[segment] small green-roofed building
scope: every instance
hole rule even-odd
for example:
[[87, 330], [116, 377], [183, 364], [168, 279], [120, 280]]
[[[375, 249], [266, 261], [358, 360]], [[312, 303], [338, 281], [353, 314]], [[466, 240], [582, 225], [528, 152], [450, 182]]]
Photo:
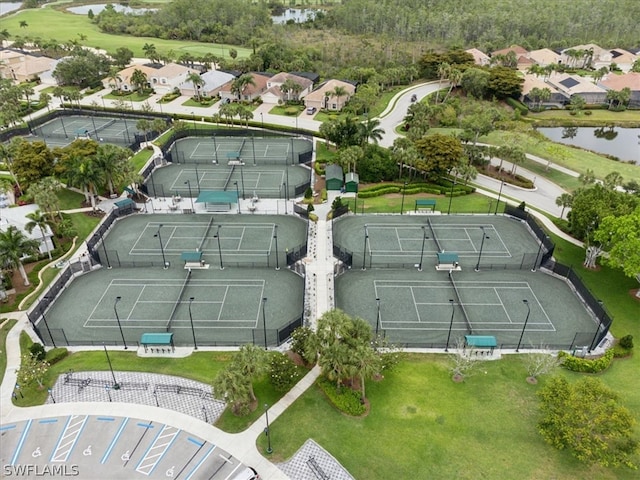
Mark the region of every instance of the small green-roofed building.
[[344, 177], [342, 168], [339, 166], [334, 164], [330, 164], [326, 166], [325, 170], [326, 190], [341, 190], [344, 182]]
[[233, 204], [237, 204], [239, 200], [237, 191], [232, 190], [228, 191], [220, 190], [202, 190], [199, 194], [195, 202], [198, 203], [204, 203], [206, 211], [215, 211], [222, 212], [231, 210]]
[[468, 347], [475, 348], [485, 349], [489, 349], [493, 350], [497, 345], [497, 341], [495, 336], [469, 335], [465, 335], [465, 343]]
[[357, 173], [348, 172], [345, 176], [345, 191], [350, 192], [357, 193], [359, 184], [359, 177]]
[[173, 333], [143, 333], [140, 342], [143, 346], [146, 353], [148, 347], [154, 347], [171, 349], [173, 352], [175, 348], [173, 340]]

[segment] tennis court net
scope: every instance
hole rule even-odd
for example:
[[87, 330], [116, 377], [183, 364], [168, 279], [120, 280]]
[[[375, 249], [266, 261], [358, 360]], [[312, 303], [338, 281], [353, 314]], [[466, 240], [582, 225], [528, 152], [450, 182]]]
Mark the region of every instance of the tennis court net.
[[229, 173], [224, 185], [223, 190], [226, 191], [234, 173], [235, 165], [232, 165]]
[[212, 215], [209, 221], [209, 222], [199, 246], [198, 250], [201, 251], [203, 246], [207, 239], [209, 235], [214, 221], [214, 217]]
[[451, 284], [454, 290], [455, 295], [458, 303], [463, 313], [464, 318], [468, 329], [472, 335], [473, 331], [466, 309], [464, 305], [461, 301], [458, 289], [453, 279], [452, 271], [449, 271], [448, 275]]
[[189, 282], [191, 275], [191, 269], [189, 269], [177, 299], [170, 316], [166, 327], [166, 331], [169, 332], [172, 326], [175, 314], [182, 300], [183, 295], [186, 288]]
[[117, 120], [118, 119], [113, 119], [100, 126], [98, 126], [93, 130], [91, 130], [90, 134], [98, 134], [96, 133], [102, 131], [115, 124]]
[[430, 220], [431, 219], [427, 218], [427, 223], [433, 239], [436, 244], [439, 253], [440, 252], [444, 252], [438, 239], [436, 236]]

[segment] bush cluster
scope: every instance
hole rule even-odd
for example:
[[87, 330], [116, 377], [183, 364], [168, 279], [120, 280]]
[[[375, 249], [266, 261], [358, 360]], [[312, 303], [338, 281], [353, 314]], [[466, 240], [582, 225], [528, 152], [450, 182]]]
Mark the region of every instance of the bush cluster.
[[[413, 195], [423, 193], [438, 195], [443, 195], [462, 196], [476, 191], [473, 187], [462, 185], [455, 185], [453, 192], [451, 192], [451, 185], [441, 185], [437, 183], [421, 183], [419, 184], [412, 184], [408, 185], [405, 191], [405, 195]], [[385, 184], [381, 184], [360, 190], [358, 194], [358, 198], [370, 198], [384, 195], [392, 193], [402, 193], [402, 185]]]
[[573, 356], [566, 352], [562, 351], [558, 355], [563, 361], [562, 366], [567, 369], [575, 372], [588, 373], [597, 373], [607, 369], [610, 365], [614, 357], [614, 349], [609, 349], [602, 357], [595, 359], [586, 359]]
[[529, 111], [528, 107], [514, 98], [509, 97], [505, 99], [505, 102], [515, 110], [519, 112], [521, 116], [522, 115], [526, 115], [530, 112]]
[[67, 348], [59, 347], [60, 348], [55, 348], [48, 351], [46, 355], [46, 360], [50, 365], [54, 365], [68, 356], [68, 352]]
[[276, 390], [281, 391], [287, 391], [296, 383], [298, 376], [296, 367], [292, 360], [286, 355], [277, 351], [271, 356], [269, 373], [271, 383]]
[[335, 384], [321, 377], [318, 381], [318, 385], [327, 396], [333, 405], [340, 411], [349, 415], [356, 416], [363, 415], [366, 411], [366, 407], [361, 401], [360, 392], [344, 387], [336, 388]]

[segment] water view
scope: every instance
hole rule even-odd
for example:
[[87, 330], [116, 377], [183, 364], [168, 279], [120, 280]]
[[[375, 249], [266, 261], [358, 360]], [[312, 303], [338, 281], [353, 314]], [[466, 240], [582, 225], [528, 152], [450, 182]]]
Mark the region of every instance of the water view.
[[596, 152], [614, 156], [623, 161], [633, 161], [640, 166], [640, 128], [600, 127], [596, 128], [592, 127], [554, 127], [552, 128], [546, 127], [536, 129], [553, 141], [565, 144], [572, 145]]
[[21, 7], [22, 3], [23, 2], [2, 2], [4, 3], [0, 3], [0, 15], [4, 15], [10, 12], [17, 10]]
[[[67, 8], [66, 10], [72, 13], [80, 15], [87, 15], [90, 9], [96, 16], [106, 8], [107, 4], [91, 4], [89, 5], [82, 5], [80, 6]], [[155, 11], [158, 9], [138, 8], [133, 8], [126, 6], [118, 4], [112, 4], [115, 11], [139, 15], [149, 11]]]
[[317, 11], [312, 9], [286, 9], [282, 15], [276, 16], [271, 17], [274, 24], [284, 24], [291, 20], [296, 23], [301, 23], [310, 20], [314, 19]]

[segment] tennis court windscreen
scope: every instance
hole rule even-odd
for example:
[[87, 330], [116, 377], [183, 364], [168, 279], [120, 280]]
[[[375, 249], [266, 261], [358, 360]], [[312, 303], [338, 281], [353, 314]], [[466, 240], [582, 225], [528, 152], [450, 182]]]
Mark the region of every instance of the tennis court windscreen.
[[166, 331], [169, 332], [172, 326], [175, 314], [182, 300], [183, 295], [186, 288], [189, 282], [191, 274], [191, 269], [189, 269], [177, 299], [170, 316], [166, 327]]
[[474, 333], [465, 307], [460, 298], [459, 292], [455, 283], [453, 279], [452, 271], [449, 271], [448, 275], [451, 284], [454, 290], [457, 302], [461, 309], [468, 329], [470, 333]]
[[444, 252], [444, 250], [442, 249], [440, 244], [439, 241], [436, 236], [430, 220], [430, 219], [427, 218], [427, 223], [433, 239], [436, 244], [437, 248], [439, 252]]

